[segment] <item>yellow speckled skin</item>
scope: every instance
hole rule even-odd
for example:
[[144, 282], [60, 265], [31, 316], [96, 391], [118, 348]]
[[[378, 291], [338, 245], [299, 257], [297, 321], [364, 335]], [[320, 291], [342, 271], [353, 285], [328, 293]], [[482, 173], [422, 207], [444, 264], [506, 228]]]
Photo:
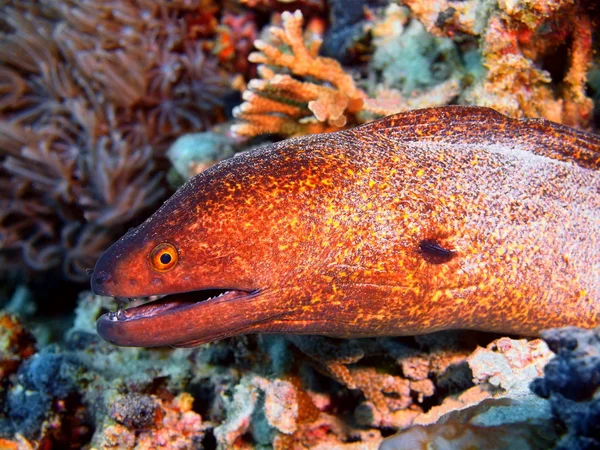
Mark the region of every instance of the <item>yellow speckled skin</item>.
[[[99, 260], [91, 283], [95, 291], [102, 294], [128, 297], [176, 293], [213, 288], [241, 290], [253, 294], [224, 297], [155, 315], [150, 307], [133, 320], [114, 321], [98, 330], [111, 341], [124, 345], [185, 345], [248, 332], [310, 333], [344, 337], [420, 334], [438, 330], [463, 328], [532, 335], [545, 328], [569, 325], [592, 327], [600, 325], [600, 140], [596, 136], [541, 120], [512, 120], [492, 110], [474, 107], [446, 107], [408, 112], [345, 131], [292, 139], [257, 149], [221, 163], [190, 180], [146, 222], [122, 238]], [[170, 271], [158, 274], [148, 265], [148, 254], [160, 242], [170, 242], [179, 250], [179, 263]], [[435, 243], [449, 256], [440, 260], [423, 249], [423, 242]]]

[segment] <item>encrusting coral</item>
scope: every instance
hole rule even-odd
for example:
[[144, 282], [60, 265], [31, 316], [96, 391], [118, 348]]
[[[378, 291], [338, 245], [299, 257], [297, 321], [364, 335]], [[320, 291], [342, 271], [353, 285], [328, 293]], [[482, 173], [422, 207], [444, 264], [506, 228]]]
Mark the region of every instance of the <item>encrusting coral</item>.
[[[589, 127], [593, 110], [586, 90], [598, 11], [589, 0], [467, 0], [383, 1], [259, 0], [216, 2], [209, 0], [141, 0], [106, 2], [95, 0], [5, 0], [0, 18], [0, 268], [27, 266], [35, 270], [61, 269], [70, 279], [83, 280], [100, 252], [167, 195], [167, 181], [177, 184], [224, 157], [247, 148], [247, 138], [266, 133], [288, 136], [342, 129], [403, 110], [458, 102], [491, 106], [514, 117], [539, 116], [581, 127]], [[44, 346], [50, 335], [50, 321], [25, 310], [24, 302], [13, 302], [0, 316], [0, 448], [23, 449], [86, 446], [98, 450], [122, 448], [312, 448], [319, 449], [432, 448], [438, 446], [497, 448], [548, 448], [560, 438], [558, 449], [598, 445], [598, 331], [560, 330], [543, 334], [556, 356], [532, 385], [533, 395], [527, 387], [553, 355], [541, 340], [518, 340], [476, 333], [449, 332], [415, 337], [345, 340], [306, 336], [241, 336], [190, 349], [118, 348], [98, 338], [94, 323], [101, 312], [118, 307], [115, 300], [84, 293], [80, 298], [74, 325], [60, 345]], [[253, 76], [235, 113], [238, 123], [225, 122], [231, 84], [241, 91]], [[255, 40], [257, 51], [246, 60]], [[383, 441], [392, 430], [402, 433]], [[597, 80], [592, 87], [600, 99]]]
[[35, 341], [32, 335], [26, 330], [15, 316], [9, 315], [4, 313], [0, 313], [0, 384], [4, 383], [8, 376], [16, 371], [23, 361], [29, 358], [35, 351]]
[[60, 267], [70, 279], [85, 280], [85, 269], [93, 267], [96, 259], [116, 238], [164, 198], [166, 191], [161, 185], [165, 149], [173, 138], [186, 131], [201, 131], [219, 118], [219, 108], [229, 85], [227, 77], [219, 71], [215, 61], [205, 54], [202, 41], [194, 38], [195, 19], [203, 13], [209, 2], [152, 2], [144, 1], [108, 3], [90, 0], [83, 2], [50, 0], [42, 4], [32, 1], [4, 2], [0, 26], [0, 267], [25, 264], [36, 271]]
[[104, 428], [102, 439], [92, 449], [108, 450], [113, 449], [134, 449], [138, 450], [159, 448], [188, 449], [200, 448], [208, 424], [203, 423], [201, 416], [192, 410], [192, 406], [194, 399], [190, 394], [183, 392], [171, 400], [162, 400], [154, 396], [135, 394], [124, 396], [116, 401], [110, 413], [110, 419], [114, 420], [117, 424], [110, 424]]
[[481, 37], [482, 45], [483, 63], [487, 70], [483, 78], [475, 83], [471, 91], [466, 94], [465, 99], [468, 103], [491, 107], [512, 117], [543, 117], [556, 122], [585, 128], [591, 125], [593, 103], [586, 93], [586, 82], [592, 59], [592, 13], [583, 6], [584, 2], [561, 0], [550, 2], [544, 0], [490, 1], [433, 1], [407, 0], [406, 4], [431, 33], [441, 36], [455, 36], [462, 33]]
[[[407, 110], [447, 104], [459, 95], [461, 82], [466, 73], [460, 61], [458, 47], [452, 40], [435, 36], [425, 30], [422, 24], [410, 14], [409, 9], [392, 2], [372, 25], [371, 33], [375, 49], [370, 64], [371, 70], [379, 75], [374, 82], [368, 82], [367, 90], [370, 98], [365, 99], [365, 109], [376, 116], [384, 116]], [[370, 118], [374, 115], [366, 115]]]

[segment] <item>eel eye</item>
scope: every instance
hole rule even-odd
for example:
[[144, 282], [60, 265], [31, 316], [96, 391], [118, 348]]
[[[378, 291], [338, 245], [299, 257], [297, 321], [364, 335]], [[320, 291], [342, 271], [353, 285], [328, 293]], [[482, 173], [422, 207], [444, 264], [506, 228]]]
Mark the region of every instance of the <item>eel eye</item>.
[[161, 243], [155, 247], [150, 254], [150, 264], [153, 270], [160, 272], [166, 272], [173, 268], [178, 263], [178, 253], [175, 247], [169, 243]]

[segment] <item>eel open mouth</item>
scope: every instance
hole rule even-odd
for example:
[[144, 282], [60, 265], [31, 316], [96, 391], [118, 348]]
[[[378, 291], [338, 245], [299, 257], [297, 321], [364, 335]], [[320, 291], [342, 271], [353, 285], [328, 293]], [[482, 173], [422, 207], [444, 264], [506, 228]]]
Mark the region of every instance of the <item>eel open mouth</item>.
[[140, 319], [163, 314], [167, 312], [190, 307], [197, 304], [206, 302], [223, 297], [231, 299], [250, 294], [244, 291], [220, 289], [212, 289], [208, 290], [194, 291], [185, 293], [162, 296], [156, 300], [147, 302], [141, 305], [125, 309], [120, 308], [116, 311], [112, 311], [106, 314], [106, 319], [113, 321], [122, 321]]
[[234, 289], [208, 289], [164, 296], [156, 300], [126, 309], [120, 309], [103, 314], [98, 320], [96, 325], [99, 336], [117, 345], [132, 346], [158, 346], [165, 345], [180, 346], [195, 345], [213, 340], [216, 333], [222, 334], [223, 323], [227, 323], [227, 318], [235, 316], [235, 307], [229, 304], [238, 300], [248, 300], [257, 295], [258, 291], [251, 292]]

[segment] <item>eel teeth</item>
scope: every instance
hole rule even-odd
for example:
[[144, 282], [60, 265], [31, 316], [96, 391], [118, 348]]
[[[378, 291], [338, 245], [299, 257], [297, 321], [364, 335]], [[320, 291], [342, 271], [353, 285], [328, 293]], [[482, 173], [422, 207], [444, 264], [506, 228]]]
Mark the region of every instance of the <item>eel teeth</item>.
[[116, 313], [116, 316], [117, 320], [121, 321], [126, 320], [126, 315], [123, 309], [119, 308]]
[[126, 320], [126, 316], [123, 309], [121, 308], [120, 308], [116, 311], [110, 311], [107, 315], [108, 319], [114, 322]]
[[223, 292], [218, 295], [211, 297], [210, 297], [203, 301], [205, 301], [212, 300], [218, 298], [219, 298], [229, 293], [230, 293], [230, 291], [226, 291], [224, 292]]

